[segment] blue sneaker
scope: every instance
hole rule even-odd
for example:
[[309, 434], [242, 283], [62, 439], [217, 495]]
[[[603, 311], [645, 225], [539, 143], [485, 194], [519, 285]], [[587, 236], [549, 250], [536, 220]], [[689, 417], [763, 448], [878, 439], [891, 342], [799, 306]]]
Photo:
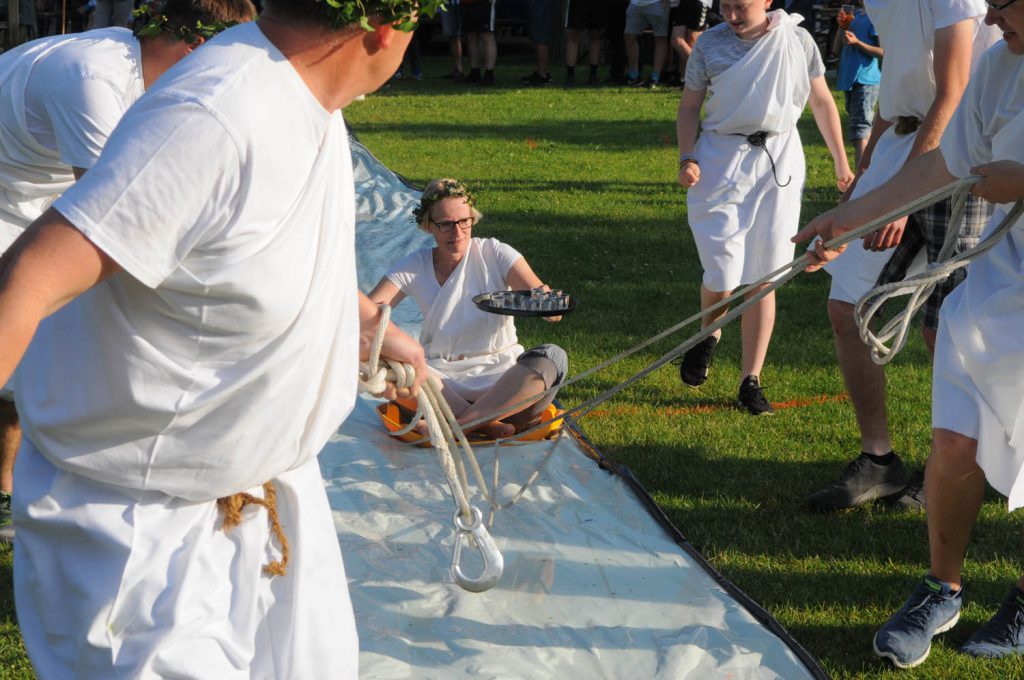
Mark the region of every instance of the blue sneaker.
[[995, 658], [1024, 653], [1024, 592], [1015, 586], [995, 615], [979, 629], [960, 647], [960, 651], [973, 656]]
[[891, 617], [875, 635], [873, 645], [875, 655], [890, 659], [897, 668], [912, 668], [924, 662], [929, 654], [933, 637], [952, 628], [959, 620], [962, 603], [962, 588], [953, 593], [949, 585], [926, 575], [900, 610]]

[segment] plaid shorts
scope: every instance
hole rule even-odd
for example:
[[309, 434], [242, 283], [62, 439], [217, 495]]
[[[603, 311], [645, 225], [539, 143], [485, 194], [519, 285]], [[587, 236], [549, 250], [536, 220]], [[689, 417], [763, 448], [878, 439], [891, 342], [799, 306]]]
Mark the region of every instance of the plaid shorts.
[[[952, 197], [925, 207], [910, 215], [901, 241], [880, 274], [876, 284], [880, 285], [903, 280], [909, 268], [922, 247], [926, 248], [928, 263], [936, 262], [941, 250], [952, 211]], [[959, 253], [976, 245], [992, 213], [992, 204], [972, 195], [968, 198], [953, 255]], [[923, 326], [934, 330], [938, 328], [939, 310], [943, 300], [967, 275], [966, 267], [957, 270], [935, 288], [923, 306]]]

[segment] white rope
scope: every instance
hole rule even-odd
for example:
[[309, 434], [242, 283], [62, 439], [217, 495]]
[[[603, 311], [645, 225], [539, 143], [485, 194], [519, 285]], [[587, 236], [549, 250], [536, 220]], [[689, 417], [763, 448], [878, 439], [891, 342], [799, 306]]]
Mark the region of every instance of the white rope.
[[[410, 432], [421, 418], [426, 419], [430, 441], [438, 454], [457, 508], [456, 525], [461, 534], [472, 531], [482, 552], [485, 544], [494, 552], [493, 541], [485, 530], [471, 523], [480, 512], [471, 506], [465, 462], [469, 462], [477, 487], [490, 506], [492, 521], [495, 510], [506, 509], [518, 501], [548, 463], [561, 439], [561, 431], [536, 468], [508, 502], [497, 502], [499, 478], [498, 444], [522, 437], [549, 424], [547, 420], [509, 437], [496, 439], [493, 490], [489, 491], [475, 455], [463, 431], [498, 418], [510, 411], [514, 412], [625, 359], [704, 317], [749, 296], [717, 320], [658, 358], [645, 368], [598, 395], [557, 415], [567, 428], [619, 392], [664, 366], [738, 317], [763, 298], [800, 273], [810, 262], [808, 255], [804, 254], [757, 281], [739, 289], [720, 301], [627, 350], [555, 386], [464, 425], [459, 424], [432, 376], [424, 381], [417, 395], [417, 412], [407, 427], [392, 433], [396, 436]], [[970, 178], [951, 183], [826, 243], [824, 248], [834, 250], [939, 200], [955, 195], [953, 217], [962, 215], [969, 189], [979, 178]], [[380, 350], [391, 309], [382, 304], [382, 318], [368, 361], [360, 366], [360, 382], [365, 390], [381, 394], [389, 381], [400, 387], [410, 387], [414, 381], [414, 371], [410, 365], [380, 359]], [[1024, 211], [1019, 201], [997, 230], [977, 247], [933, 268], [927, 279], [918, 277], [889, 286], [900, 291], [913, 287], [909, 316], [917, 309], [924, 287], [935, 283], [993, 246]], [[883, 342], [895, 336], [898, 340], [897, 352], [905, 340], [904, 321], [893, 319], [877, 336], [863, 330], [884, 300], [871, 303], [862, 330], [862, 337], [872, 345], [873, 355], [890, 356], [895, 352], [884, 348]], [[462, 585], [472, 590], [486, 589], [481, 578]], [[457, 568], [461, 543], [457, 543], [453, 571], [458, 581], [462, 575]], [[892, 298], [888, 287], [880, 287], [867, 296], [886, 295]], [[948, 235], [941, 254], [947, 257], [953, 243]], [[857, 304], [858, 316], [866, 301], [866, 297]], [[500, 576], [500, 552], [497, 556]]]
[[[958, 226], [961, 222], [970, 188], [979, 178], [968, 178], [958, 188], [943, 247], [936, 261], [923, 272], [900, 281], [877, 286], [861, 298], [856, 304], [855, 315], [861, 338], [870, 348], [872, 360], [877, 364], [883, 365], [891, 361], [904, 347], [909, 335], [914, 315], [926, 301], [936, 287], [944, 281], [955, 271], [966, 266], [991, 249], [1014, 225], [1024, 212], [1024, 202], [1018, 201], [994, 230], [975, 246], [949, 258], [960, 234]], [[911, 296], [903, 310], [895, 315], [877, 332], [871, 330], [872, 321], [888, 300], [903, 295]]]

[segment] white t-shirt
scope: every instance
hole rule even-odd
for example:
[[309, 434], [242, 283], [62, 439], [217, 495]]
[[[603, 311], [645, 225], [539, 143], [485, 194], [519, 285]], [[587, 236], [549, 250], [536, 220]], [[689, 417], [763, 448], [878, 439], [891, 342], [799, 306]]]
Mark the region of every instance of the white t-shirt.
[[72, 167], [88, 169], [94, 165], [109, 136], [125, 112], [144, 92], [139, 41], [126, 28], [108, 28], [65, 36], [56, 36], [33, 41], [0, 55], [0, 145], [0, 251], [5, 250], [22, 231], [74, 182]]
[[998, 32], [984, 25], [983, 20], [987, 12], [986, 0], [865, 0], [865, 8], [880, 37], [881, 46], [885, 49], [879, 98], [879, 113], [888, 121], [900, 116], [925, 117], [935, 99], [936, 89], [933, 60], [935, 31], [972, 19], [974, 31], [972, 65], [976, 63], [981, 54], [998, 39]]
[[[426, 248], [411, 253], [394, 264], [385, 276], [406, 295], [414, 299], [424, 315], [430, 309], [441, 289], [434, 272], [432, 257], [433, 248]], [[485, 259], [502, 279], [506, 278], [509, 270], [522, 256], [516, 249], [493, 238], [484, 239], [476, 238], [475, 242], [480, 247]], [[494, 291], [478, 291], [481, 293]]]
[[231, 28], [173, 67], [123, 118], [98, 163], [53, 206], [123, 268], [43, 322], [24, 360], [16, 397], [27, 435], [55, 466], [101, 481], [198, 500], [213, 499], [255, 486], [314, 458], [355, 402], [358, 349], [358, 324], [354, 251], [354, 191], [347, 135], [340, 112], [325, 111], [284, 56], [250, 23]]
[[464, 258], [442, 286], [437, 283], [432, 261], [432, 249], [424, 249], [413, 253], [400, 260], [385, 276], [401, 290], [415, 299], [423, 315], [420, 338], [429, 365], [441, 375], [446, 384], [468, 401], [475, 401], [513, 364], [523, 349], [518, 342], [513, 317], [491, 314], [477, 309], [472, 301], [474, 295], [508, 289], [507, 275], [513, 264], [522, 257], [514, 248], [493, 238], [473, 238]]

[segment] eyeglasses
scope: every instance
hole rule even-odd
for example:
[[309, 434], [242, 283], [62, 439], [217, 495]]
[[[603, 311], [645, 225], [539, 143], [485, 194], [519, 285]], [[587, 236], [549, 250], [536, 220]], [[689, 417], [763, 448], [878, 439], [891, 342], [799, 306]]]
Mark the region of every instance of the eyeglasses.
[[444, 220], [439, 222], [429, 218], [429, 222], [435, 226], [439, 232], [450, 232], [457, 226], [463, 230], [467, 230], [471, 229], [475, 221], [475, 217], [468, 217], [457, 220]]
[[1016, 0], [1009, 0], [1006, 2], [998, 3], [991, 0], [985, 0], [988, 7], [997, 11], [1000, 11], [1004, 9], [1018, 1]]

